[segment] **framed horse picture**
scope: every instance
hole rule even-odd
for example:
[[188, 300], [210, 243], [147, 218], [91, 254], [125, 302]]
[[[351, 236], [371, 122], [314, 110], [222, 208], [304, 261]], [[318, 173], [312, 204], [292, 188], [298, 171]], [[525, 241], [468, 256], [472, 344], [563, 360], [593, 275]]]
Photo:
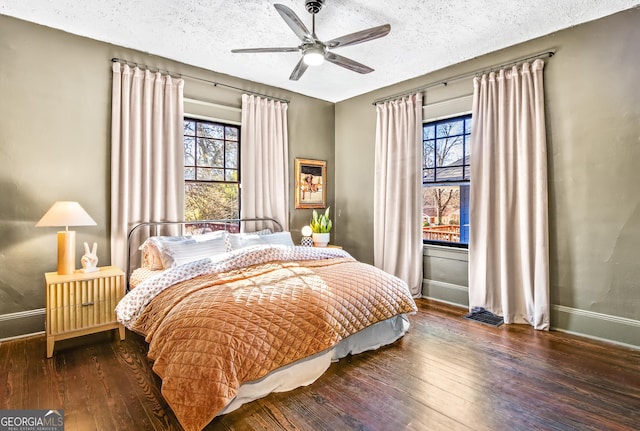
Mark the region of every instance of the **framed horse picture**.
[[295, 209], [316, 208], [326, 208], [326, 161], [296, 158], [295, 161]]

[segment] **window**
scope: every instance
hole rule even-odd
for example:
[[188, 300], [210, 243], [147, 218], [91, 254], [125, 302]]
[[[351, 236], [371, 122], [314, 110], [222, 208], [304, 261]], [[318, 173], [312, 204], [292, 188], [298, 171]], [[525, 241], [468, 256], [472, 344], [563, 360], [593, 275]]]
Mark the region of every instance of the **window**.
[[240, 208], [239, 190], [240, 178], [240, 127], [238, 126], [189, 118], [184, 118], [184, 169], [185, 183], [185, 220], [230, 219], [239, 218]]
[[469, 198], [471, 114], [457, 117], [430, 122], [423, 124], [423, 242], [431, 243], [464, 247], [468, 245], [469, 227]]

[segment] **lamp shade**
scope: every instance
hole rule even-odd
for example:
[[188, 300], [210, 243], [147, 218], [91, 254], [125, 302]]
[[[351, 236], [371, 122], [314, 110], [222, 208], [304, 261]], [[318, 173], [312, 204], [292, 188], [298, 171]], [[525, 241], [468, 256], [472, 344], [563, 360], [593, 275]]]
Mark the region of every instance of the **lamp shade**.
[[311, 236], [313, 232], [311, 227], [309, 225], [302, 227], [301, 232], [302, 236], [306, 237], [310, 237]]
[[51, 207], [37, 223], [35, 227], [59, 227], [64, 226], [66, 229], [69, 226], [93, 226], [97, 224], [80, 205], [78, 202], [62, 201], [58, 201]]
[[58, 274], [65, 275], [72, 274], [75, 269], [75, 232], [67, 230], [69, 226], [92, 226], [97, 224], [80, 205], [79, 203], [67, 201], [58, 201], [46, 212], [36, 225], [36, 227], [60, 227], [64, 226], [66, 230], [58, 232]]

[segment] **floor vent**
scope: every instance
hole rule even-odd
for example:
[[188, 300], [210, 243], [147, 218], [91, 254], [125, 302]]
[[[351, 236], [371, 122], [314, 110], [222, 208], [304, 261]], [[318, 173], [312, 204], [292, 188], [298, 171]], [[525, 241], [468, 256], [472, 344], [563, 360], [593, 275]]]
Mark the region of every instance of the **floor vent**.
[[495, 327], [498, 327], [504, 323], [504, 320], [502, 316], [498, 316], [481, 307], [474, 307], [471, 312], [472, 313], [467, 314], [464, 318]]

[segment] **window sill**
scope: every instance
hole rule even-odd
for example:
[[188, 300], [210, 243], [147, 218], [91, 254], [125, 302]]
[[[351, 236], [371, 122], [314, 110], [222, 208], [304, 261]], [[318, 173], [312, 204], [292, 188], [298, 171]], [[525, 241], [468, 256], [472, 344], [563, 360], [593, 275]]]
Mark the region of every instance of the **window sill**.
[[439, 241], [427, 240], [423, 240], [423, 245], [427, 246], [437, 246], [449, 248], [464, 249], [468, 249], [468, 244], [459, 243], [453, 242]]

